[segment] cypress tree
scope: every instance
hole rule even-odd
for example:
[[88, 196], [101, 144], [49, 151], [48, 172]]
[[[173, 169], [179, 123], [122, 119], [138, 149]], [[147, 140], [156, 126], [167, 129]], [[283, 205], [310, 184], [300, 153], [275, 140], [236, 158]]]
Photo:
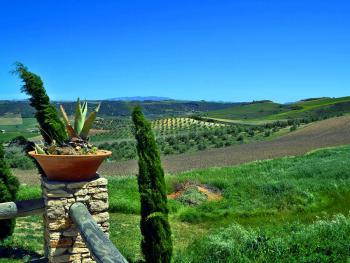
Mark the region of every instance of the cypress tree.
[[166, 190], [164, 176], [164, 172], [161, 166], [160, 157], [153, 132], [152, 132], [150, 123], [145, 118], [140, 107], [135, 107], [133, 111], [132, 116], [135, 128], [134, 132], [137, 142], [138, 163], [139, 167], [138, 182], [141, 204], [141, 219], [140, 226], [143, 237], [141, 244], [142, 251], [146, 261], [150, 263], [166, 263], [171, 262], [172, 250], [171, 231], [168, 219], [168, 214]]
[[[4, 151], [3, 146], [0, 142], [0, 203], [4, 202], [13, 201], [16, 199], [16, 194], [19, 187], [19, 183], [16, 177], [12, 176], [10, 169], [4, 158]], [[4, 220], [0, 220], [0, 240], [2, 240], [9, 236], [13, 233], [15, 225], [15, 219], [8, 219]]]
[[67, 140], [67, 136], [64, 123], [60, 119], [57, 111], [53, 105], [52, 105], [44, 87], [44, 84], [39, 76], [29, 71], [23, 64], [18, 62], [14, 71], [14, 73], [17, 73], [22, 80], [23, 84], [21, 91], [31, 96], [30, 101], [30, 105], [36, 109], [35, 116], [41, 128], [41, 134], [45, 141], [50, 144], [54, 140], [61, 143]]

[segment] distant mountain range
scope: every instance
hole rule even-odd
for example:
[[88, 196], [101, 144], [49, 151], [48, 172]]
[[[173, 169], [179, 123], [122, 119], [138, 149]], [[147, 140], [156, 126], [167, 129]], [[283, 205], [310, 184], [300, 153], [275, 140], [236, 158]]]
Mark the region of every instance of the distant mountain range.
[[144, 96], [146, 97], [140, 96], [135, 96], [133, 97], [119, 97], [107, 99], [105, 100], [110, 101], [161, 101], [172, 100], [172, 99], [167, 97], [149, 96]]

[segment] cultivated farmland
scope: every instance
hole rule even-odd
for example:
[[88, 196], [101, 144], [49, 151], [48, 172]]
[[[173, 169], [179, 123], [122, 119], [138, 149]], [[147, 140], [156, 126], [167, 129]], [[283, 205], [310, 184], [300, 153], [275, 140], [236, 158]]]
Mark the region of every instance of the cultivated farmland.
[[202, 129], [209, 129], [217, 127], [222, 127], [227, 126], [224, 124], [204, 121], [191, 118], [177, 117], [179, 118], [170, 118], [160, 119], [153, 121], [152, 122], [152, 127], [156, 133], [157, 134], [162, 135], [166, 135], [170, 133], [178, 133], [198, 130]]
[[19, 115], [15, 115], [18, 116], [14, 119], [10, 118], [10, 120], [9, 121], [7, 117], [0, 118], [1, 121], [2, 119], [2, 124], [0, 124], [0, 130], [2, 130], [5, 132], [0, 133], [0, 142], [5, 142], [9, 141], [14, 138], [21, 135], [27, 138], [31, 138], [36, 137], [40, 135], [35, 118], [22, 118], [21, 119]]
[[[343, 116], [313, 123], [306, 127], [272, 140], [236, 145], [219, 149], [213, 149], [192, 153], [168, 156], [164, 156], [162, 159], [166, 171], [171, 173], [184, 171], [201, 168], [228, 166], [256, 160], [260, 160], [284, 156], [297, 155], [303, 154], [308, 151], [322, 147], [326, 147], [346, 144], [350, 144], [350, 116]], [[106, 163], [101, 167], [104, 174], [135, 174], [137, 171], [137, 164], [135, 160], [112, 163]]]
[[20, 114], [9, 113], [0, 117], [0, 126], [7, 126], [16, 125], [20, 125], [24, 122], [22, 122], [22, 118]]
[[[234, 165], [257, 160], [261, 160], [285, 156], [300, 155], [308, 151], [322, 147], [337, 146], [337, 145], [350, 144], [350, 116], [343, 116], [313, 123], [303, 128], [288, 134], [267, 141], [255, 142], [244, 144], [239, 144], [229, 147], [206, 150], [196, 152], [165, 156], [162, 157], [162, 163], [167, 173], [173, 173], [182, 172], [194, 169], [200, 169], [212, 167], [218, 167]], [[136, 174], [138, 170], [136, 160], [127, 160], [129, 161], [105, 162], [100, 169], [100, 173], [106, 175], [127, 175]], [[25, 183], [32, 184], [37, 183], [39, 178], [36, 170], [26, 170], [28, 171], [15, 170], [16, 175]]]

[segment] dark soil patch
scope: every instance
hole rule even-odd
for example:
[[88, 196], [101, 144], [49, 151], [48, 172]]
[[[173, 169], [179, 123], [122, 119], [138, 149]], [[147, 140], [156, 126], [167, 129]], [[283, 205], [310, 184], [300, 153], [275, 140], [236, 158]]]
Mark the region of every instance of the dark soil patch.
[[223, 198], [219, 189], [215, 188], [215, 187], [191, 181], [187, 181], [180, 184], [175, 185], [175, 192], [171, 193], [168, 198], [177, 200], [186, 205], [199, 205], [207, 201], [218, 201]]

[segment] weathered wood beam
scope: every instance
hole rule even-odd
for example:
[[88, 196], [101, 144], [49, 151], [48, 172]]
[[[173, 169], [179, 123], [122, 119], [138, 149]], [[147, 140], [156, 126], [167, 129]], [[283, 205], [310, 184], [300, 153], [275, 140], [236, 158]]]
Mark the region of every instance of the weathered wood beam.
[[127, 261], [118, 250], [105, 234], [98, 226], [96, 222], [91, 215], [85, 205], [79, 202], [75, 202], [70, 208], [69, 212], [70, 216], [73, 221], [77, 226], [80, 233], [94, 259], [99, 263], [127, 263]]
[[17, 217], [22, 217], [30, 215], [38, 214], [42, 214], [44, 211], [45, 204], [44, 203], [44, 199], [40, 198], [39, 199], [35, 199], [20, 201], [12, 202], [0, 203], [0, 220], [5, 219], [11, 219]]

